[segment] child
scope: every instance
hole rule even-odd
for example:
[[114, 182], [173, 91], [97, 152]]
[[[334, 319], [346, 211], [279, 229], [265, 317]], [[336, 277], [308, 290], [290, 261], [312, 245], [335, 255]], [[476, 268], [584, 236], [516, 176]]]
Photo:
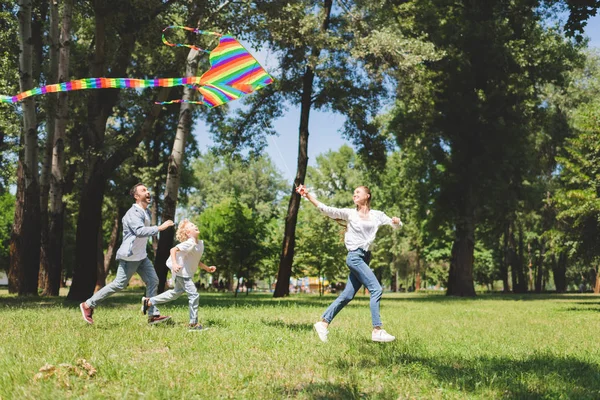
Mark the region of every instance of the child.
[[189, 331], [200, 331], [204, 329], [198, 322], [198, 314], [199, 296], [193, 278], [199, 266], [206, 271], [212, 273], [217, 269], [214, 265], [209, 267], [200, 261], [204, 248], [203, 240], [198, 240], [199, 231], [196, 225], [184, 218], [179, 224], [176, 234], [177, 240], [181, 242], [170, 250], [170, 256], [166, 264], [171, 269], [174, 280], [174, 289], [170, 290], [151, 298], [142, 297], [142, 312], [146, 315], [148, 308], [158, 304], [169, 302], [178, 299], [185, 291], [188, 295], [190, 320], [189, 325]]
[[348, 304], [363, 285], [370, 291], [370, 307], [373, 328], [372, 335], [372, 342], [391, 342], [396, 338], [388, 333], [383, 328], [380, 316], [380, 299], [382, 295], [382, 288], [370, 267], [371, 253], [369, 249], [375, 238], [378, 228], [383, 225], [390, 225], [395, 228], [403, 225], [398, 217], [390, 218], [382, 212], [371, 209], [371, 191], [365, 186], [360, 186], [355, 189], [353, 195], [353, 201], [356, 206], [356, 209], [328, 207], [315, 199], [303, 184], [296, 188], [297, 193], [306, 198], [323, 213], [331, 218], [347, 221], [347, 227], [344, 238], [344, 242], [348, 252], [346, 262], [350, 271], [347, 285], [344, 290], [339, 296], [328, 308], [314, 327], [321, 341], [327, 342], [329, 325], [338, 313]]

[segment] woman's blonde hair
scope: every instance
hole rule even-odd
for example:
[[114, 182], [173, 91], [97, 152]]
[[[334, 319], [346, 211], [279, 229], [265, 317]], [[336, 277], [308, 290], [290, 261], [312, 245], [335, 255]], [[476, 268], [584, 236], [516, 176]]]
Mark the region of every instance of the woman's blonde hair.
[[179, 242], [183, 242], [187, 240], [188, 238], [186, 227], [189, 223], [191, 223], [192, 222], [187, 219], [183, 219], [183, 220], [179, 222], [176, 234], [176, 238]]

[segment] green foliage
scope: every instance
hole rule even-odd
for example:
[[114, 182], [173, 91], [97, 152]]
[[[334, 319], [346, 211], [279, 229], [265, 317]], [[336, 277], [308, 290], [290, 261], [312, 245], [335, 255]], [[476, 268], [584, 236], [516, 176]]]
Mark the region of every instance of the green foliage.
[[9, 267], [9, 254], [10, 256], [9, 248], [12, 229], [12, 224], [14, 219], [15, 203], [15, 196], [7, 192], [0, 194], [0, 269], [7, 272]]
[[247, 160], [226, 158], [209, 152], [201, 154], [193, 163], [194, 178], [190, 195], [189, 207], [196, 212], [201, 212], [208, 207], [218, 203], [227, 198], [236, 197], [244, 204], [261, 215], [269, 218], [282, 215], [278, 207], [283, 193], [287, 186], [271, 160], [266, 156], [251, 158]]
[[558, 158], [561, 166], [560, 174], [561, 186], [557, 192], [554, 202], [559, 212], [557, 216], [563, 227], [568, 228], [567, 233], [578, 242], [579, 257], [587, 261], [600, 257], [600, 250], [598, 246], [598, 236], [600, 232], [600, 148], [598, 123], [600, 102], [596, 101], [579, 107], [574, 118], [574, 126], [578, 132], [577, 136], [568, 140], [565, 149], [565, 156]]
[[263, 242], [267, 240], [266, 233], [266, 221], [262, 219], [248, 207], [237, 199], [227, 199], [204, 210], [197, 220], [200, 232], [200, 238], [205, 241], [206, 262], [216, 265], [220, 273], [230, 276], [234, 275], [238, 278], [254, 278], [259, 271], [258, 264], [265, 254], [265, 250], [262, 246]]
[[[0, 1], [0, 95], [16, 95], [19, 91], [19, 67], [18, 60], [19, 52], [18, 29], [18, 21], [15, 14], [15, 6], [13, 1]], [[15, 183], [16, 169], [16, 163], [19, 146], [19, 137], [21, 129], [20, 111], [18, 106], [1, 103], [0, 108], [0, 166], [0, 193], [10, 185]]]
[[[299, 107], [303, 100], [303, 96], [310, 95], [304, 102], [304, 108], [335, 112], [347, 117], [343, 134], [355, 143], [365, 161], [374, 166], [382, 167], [385, 162], [385, 155], [390, 140], [379, 128], [376, 116], [387, 92], [382, 73], [376, 72], [384, 59], [389, 62], [385, 65], [396, 63], [398, 68], [407, 69], [413, 67], [431, 56], [431, 46], [423, 45], [421, 39], [403, 37], [401, 29], [391, 29], [395, 25], [387, 23], [381, 26], [382, 30], [372, 30], [369, 25], [376, 26], [385, 19], [376, 5], [368, 6], [360, 2], [346, 2], [340, 7], [333, 6], [326, 30], [324, 24], [326, 9], [325, 3], [304, 0], [258, 2], [250, 15], [253, 26], [252, 36], [277, 57], [278, 69], [274, 74], [275, 84], [248, 99], [248, 107], [242, 110], [234, 117], [215, 125], [214, 133], [221, 149], [239, 154], [247, 147], [256, 152], [264, 148], [266, 135], [274, 133], [271, 122], [282, 115], [288, 105]], [[400, 54], [396, 49], [399, 43], [408, 49]], [[314, 72], [314, 80], [310, 89], [306, 84]]]
[[348, 272], [345, 262], [347, 251], [344, 245], [344, 237], [345, 227], [324, 216], [311, 204], [303, 202], [299, 216], [296, 235], [296, 251], [294, 264], [292, 272], [293, 276], [310, 276], [325, 277], [330, 281], [343, 280], [347, 278]]

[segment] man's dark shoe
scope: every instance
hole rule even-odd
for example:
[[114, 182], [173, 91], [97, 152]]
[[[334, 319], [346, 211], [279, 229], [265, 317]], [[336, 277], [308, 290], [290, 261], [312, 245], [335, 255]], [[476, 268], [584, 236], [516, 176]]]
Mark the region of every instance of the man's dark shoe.
[[209, 329], [208, 327], [203, 327], [202, 325], [198, 324], [190, 324], [188, 327], [188, 331], [192, 332], [196, 332], [205, 331]]
[[146, 297], [142, 297], [142, 305], [141, 310], [144, 315], [146, 315], [149, 307], [148, 302], [149, 299]]
[[92, 319], [93, 312], [93, 308], [87, 308], [85, 307], [85, 303], [81, 303], [80, 305], [80, 309], [82, 313], [83, 319], [89, 324], [93, 324], [93, 317]]
[[159, 316], [153, 316], [148, 319], [148, 323], [152, 325], [156, 324], [163, 323], [171, 319], [171, 317], [169, 316], [163, 316], [157, 315]]

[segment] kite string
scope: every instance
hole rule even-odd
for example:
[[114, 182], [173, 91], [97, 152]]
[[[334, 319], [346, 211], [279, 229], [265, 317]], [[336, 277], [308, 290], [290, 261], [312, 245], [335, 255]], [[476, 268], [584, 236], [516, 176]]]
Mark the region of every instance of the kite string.
[[[268, 135], [276, 150], [283, 163], [286, 170], [289, 175], [289, 176], [293, 176], [277, 143], [273, 137], [272, 135]], [[268, 129], [264, 120], [262, 122], [263, 126], [266, 132]], [[295, 190], [297, 187], [295, 181], [295, 177], [294, 179], [294, 186]]]
[[210, 53], [210, 51], [198, 47], [194, 45], [189, 44], [171, 43], [166, 40], [165, 35], [165, 31], [172, 29], [177, 29], [186, 30], [198, 34], [212, 35], [220, 37], [223, 35], [216, 32], [206, 31], [189, 27], [173, 25], [163, 28], [162, 35], [162, 40], [164, 44], [173, 47], [185, 47], [206, 53]]

